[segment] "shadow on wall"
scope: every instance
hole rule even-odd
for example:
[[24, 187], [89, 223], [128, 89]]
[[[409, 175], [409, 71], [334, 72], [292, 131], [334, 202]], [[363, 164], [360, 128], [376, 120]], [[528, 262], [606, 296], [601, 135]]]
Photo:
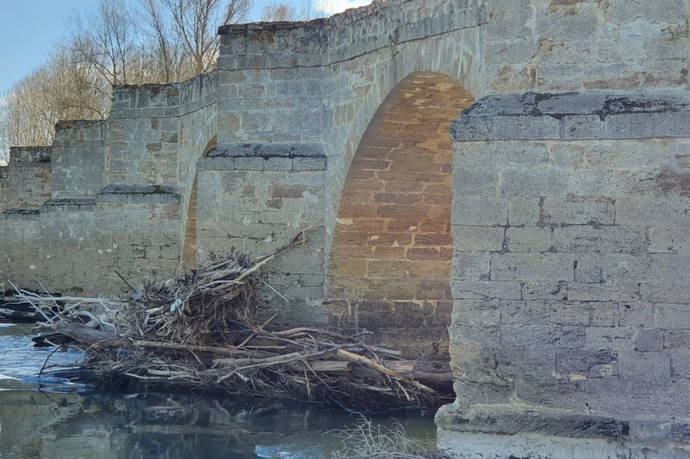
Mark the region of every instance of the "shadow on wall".
[[372, 120], [358, 148], [346, 181], [339, 210], [331, 255], [327, 308], [332, 323], [343, 329], [366, 329], [375, 333], [377, 343], [396, 347], [413, 356], [431, 352], [447, 358], [447, 333], [452, 307], [450, 276], [453, 250], [450, 229], [453, 146], [449, 134], [449, 124], [462, 110], [473, 102], [472, 96], [449, 76], [437, 73], [414, 73], [401, 82], [388, 96]]

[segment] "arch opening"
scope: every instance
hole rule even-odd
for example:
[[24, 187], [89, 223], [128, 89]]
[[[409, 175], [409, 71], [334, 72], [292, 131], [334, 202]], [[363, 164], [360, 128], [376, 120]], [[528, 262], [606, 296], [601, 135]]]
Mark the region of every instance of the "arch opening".
[[[181, 258], [181, 267], [183, 272], [189, 271], [197, 267], [197, 221], [198, 199], [198, 181], [199, 175], [197, 170], [194, 174], [193, 181], [189, 190], [189, 198], [185, 215], [183, 231], [183, 240]], [[217, 134], [209, 142], [205, 147], [201, 156], [204, 156], [217, 145]]]
[[366, 329], [374, 333], [372, 338], [378, 343], [400, 349], [410, 358], [434, 352], [440, 358], [447, 358], [448, 335], [452, 306], [450, 279], [453, 249], [450, 229], [453, 147], [449, 134], [449, 124], [474, 100], [467, 90], [443, 73], [413, 73], [392, 90], [371, 121], [354, 156], [342, 193], [329, 265], [326, 308], [332, 324], [342, 329]]

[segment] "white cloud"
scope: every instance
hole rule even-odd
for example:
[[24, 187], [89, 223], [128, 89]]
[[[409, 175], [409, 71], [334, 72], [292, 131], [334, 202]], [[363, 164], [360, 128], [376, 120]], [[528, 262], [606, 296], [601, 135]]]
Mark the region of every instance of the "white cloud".
[[372, 2], [370, 0], [314, 0], [314, 8], [319, 11], [324, 13], [330, 15], [342, 12], [350, 8], [354, 8], [366, 5]]

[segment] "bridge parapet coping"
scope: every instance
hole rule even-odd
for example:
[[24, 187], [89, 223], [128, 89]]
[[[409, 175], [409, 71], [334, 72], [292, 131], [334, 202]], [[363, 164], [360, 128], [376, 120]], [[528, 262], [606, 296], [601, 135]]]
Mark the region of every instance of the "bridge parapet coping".
[[0, 215], [4, 220], [11, 219], [18, 219], [31, 220], [38, 219], [39, 215], [39, 210], [31, 208], [10, 208], [4, 210]]
[[181, 116], [215, 103], [217, 98], [218, 80], [217, 72], [212, 72], [198, 76], [182, 82], [161, 84], [123, 85], [114, 88], [111, 119], [139, 117], [154, 118], [164, 118]]
[[451, 124], [451, 138], [457, 142], [504, 140], [592, 140], [690, 137], [690, 95], [686, 90], [657, 92], [649, 91], [636, 93], [608, 92], [591, 92], [556, 94], [542, 93], [511, 94], [485, 97], [464, 111], [459, 119]]
[[94, 211], [96, 202], [95, 199], [87, 198], [60, 198], [58, 199], [51, 199], [45, 202], [40, 208], [40, 213], [56, 212], [63, 211]]
[[165, 185], [140, 185], [118, 184], [112, 184], [102, 189], [97, 195], [96, 202], [101, 203], [151, 204], [180, 204], [181, 198], [178, 187]]
[[327, 162], [326, 154], [322, 145], [317, 143], [237, 143], [218, 146], [209, 151], [206, 156], [199, 161], [199, 170], [238, 170], [298, 172], [321, 171], [326, 170]]
[[51, 163], [52, 146], [33, 146], [27, 147], [21, 146], [23, 147], [10, 147], [10, 162], [13, 166], [19, 163]]
[[477, 0], [445, 0], [433, 3], [408, 0], [376, 0], [369, 6], [350, 10], [332, 17], [304, 22], [291, 22], [234, 24], [221, 27], [218, 32], [223, 38], [219, 63], [219, 69], [269, 69], [322, 66], [348, 60], [367, 53], [398, 44], [431, 37], [458, 30], [476, 27], [488, 21], [488, 12], [484, 2]]

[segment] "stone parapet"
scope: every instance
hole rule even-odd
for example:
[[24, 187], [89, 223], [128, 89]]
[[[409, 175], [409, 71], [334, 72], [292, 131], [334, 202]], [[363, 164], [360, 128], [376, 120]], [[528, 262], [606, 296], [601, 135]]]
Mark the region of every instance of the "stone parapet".
[[0, 178], [0, 192], [5, 192], [5, 196], [0, 198], [0, 207], [31, 208], [38, 207], [44, 201], [50, 198], [51, 180], [51, 165], [52, 147], [11, 147], [10, 152], [10, 161], [5, 173], [5, 178]]
[[688, 65], [690, 3], [682, 0], [654, 0], [639, 2], [624, 0], [591, 1], [569, 0], [540, 1], [528, 0], [487, 0], [490, 19], [485, 29], [485, 80], [492, 93], [519, 93], [529, 91], [554, 92], [595, 90], [632, 90], [640, 88], [670, 88], [687, 89], [689, 84]]
[[363, 8], [353, 9], [329, 18], [303, 22], [258, 23], [222, 26], [219, 30], [223, 43], [219, 63], [219, 69], [252, 69], [267, 68], [271, 69], [322, 66], [345, 61], [392, 46], [429, 38], [458, 30], [476, 27], [487, 22], [488, 18], [485, 2], [477, 0], [442, 0], [435, 2], [422, 2], [415, 0], [378, 0]]
[[111, 110], [110, 119], [138, 117], [150, 117], [161, 118], [182, 116], [212, 104], [216, 102], [218, 86], [218, 77], [217, 72], [212, 72], [178, 83], [131, 85], [119, 86], [114, 88], [112, 109]]
[[648, 92], [641, 93], [599, 92], [558, 94], [535, 93], [503, 95], [486, 97], [464, 111], [461, 117], [451, 124], [451, 138], [458, 142], [502, 140], [583, 140], [606, 139], [632, 139], [690, 137], [690, 95], [689, 91], [663, 92]]
[[61, 121], [56, 124], [55, 138], [52, 151], [51, 172], [51, 197], [55, 199], [72, 198], [89, 198], [94, 196], [96, 192], [104, 186], [105, 180], [106, 159], [105, 142], [109, 131], [107, 121], [101, 120], [86, 121], [81, 119], [70, 121]]

